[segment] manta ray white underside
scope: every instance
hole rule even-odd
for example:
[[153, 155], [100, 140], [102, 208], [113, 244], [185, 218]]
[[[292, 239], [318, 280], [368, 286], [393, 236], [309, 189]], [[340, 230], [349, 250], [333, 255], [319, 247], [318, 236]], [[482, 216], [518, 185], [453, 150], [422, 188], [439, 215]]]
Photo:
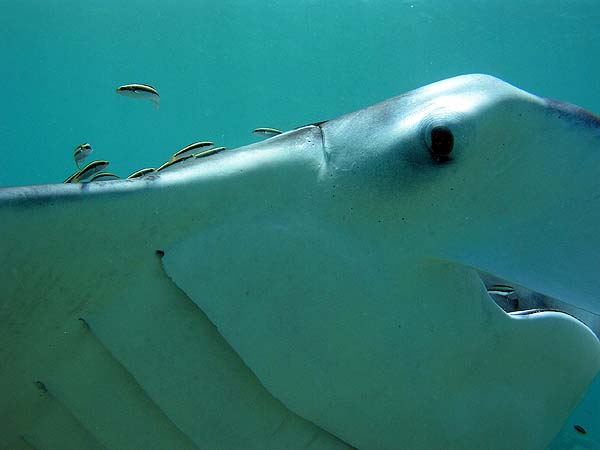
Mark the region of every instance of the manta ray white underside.
[[[487, 75], [466, 75], [439, 82], [333, 120], [296, 129], [256, 144], [175, 165], [160, 173], [133, 180], [7, 188], [0, 190], [0, 249], [4, 262], [0, 276], [0, 448], [70, 448], [247, 450], [328, 449], [491, 449], [592, 448], [600, 430], [593, 416], [597, 403], [588, 397], [569, 420], [600, 368], [600, 345], [595, 334], [599, 312], [600, 225], [600, 120], [575, 106], [537, 97]], [[513, 284], [522, 302], [498, 306], [485, 287], [499, 281]]]

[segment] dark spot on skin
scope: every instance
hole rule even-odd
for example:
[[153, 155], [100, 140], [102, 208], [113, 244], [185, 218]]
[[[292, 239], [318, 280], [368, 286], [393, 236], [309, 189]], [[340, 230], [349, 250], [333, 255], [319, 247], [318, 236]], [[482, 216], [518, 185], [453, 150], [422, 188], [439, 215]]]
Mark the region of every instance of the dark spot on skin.
[[580, 425], [576, 424], [573, 427], [575, 430], [576, 431], [581, 434], [587, 434], [586, 430]]
[[161, 259], [165, 254], [165, 252], [163, 250], [159, 249], [157, 250], [156, 251], [156, 255], [158, 255]]
[[454, 145], [454, 137], [450, 129], [444, 126], [437, 126], [431, 129], [431, 147], [430, 149], [433, 159], [438, 162], [443, 162], [448, 160], [448, 155], [452, 152]]

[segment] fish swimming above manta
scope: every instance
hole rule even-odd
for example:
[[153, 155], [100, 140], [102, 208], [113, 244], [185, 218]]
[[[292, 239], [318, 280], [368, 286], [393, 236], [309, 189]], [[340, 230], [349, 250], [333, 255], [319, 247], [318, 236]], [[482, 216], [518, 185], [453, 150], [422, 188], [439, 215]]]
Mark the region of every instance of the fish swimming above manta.
[[[600, 344], [595, 333], [574, 310], [600, 315], [600, 177], [600, 119], [576, 106], [538, 97], [488, 75], [465, 75], [441, 81], [341, 117], [285, 132], [248, 146], [183, 161], [164, 170], [133, 179], [0, 188], [0, 249], [4, 262], [0, 277], [0, 448], [221, 449], [230, 450], [335, 449], [385, 450], [406, 449], [544, 449], [555, 437], [600, 369]], [[479, 274], [486, 274], [498, 286], [520, 286], [559, 300], [566, 310], [535, 308], [507, 313], [494, 302]]]

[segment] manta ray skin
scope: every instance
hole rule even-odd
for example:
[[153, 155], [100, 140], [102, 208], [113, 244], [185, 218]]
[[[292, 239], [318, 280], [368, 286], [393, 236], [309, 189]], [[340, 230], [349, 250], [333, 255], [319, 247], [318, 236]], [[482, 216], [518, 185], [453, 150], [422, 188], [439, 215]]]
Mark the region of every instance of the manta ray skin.
[[[578, 107], [534, 96], [489, 75], [466, 75], [441, 81], [336, 119], [299, 128], [249, 146], [182, 163], [141, 179], [0, 189], [0, 245], [2, 257], [0, 319], [0, 448], [186, 448], [235, 450], [342, 449], [379, 450], [418, 449], [544, 449], [556, 436], [600, 369], [600, 342], [572, 310], [599, 314], [600, 225], [600, 120]], [[490, 297], [480, 274], [506, 280], [570, 306], [567, 312], [535, 309], [526, 313], [506, 313]]]

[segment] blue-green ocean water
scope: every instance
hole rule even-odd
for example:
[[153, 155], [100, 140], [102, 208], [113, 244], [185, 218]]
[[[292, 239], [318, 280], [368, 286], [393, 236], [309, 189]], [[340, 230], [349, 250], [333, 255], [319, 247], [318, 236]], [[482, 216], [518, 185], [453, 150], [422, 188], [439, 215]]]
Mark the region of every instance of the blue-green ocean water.
[[[142, 167], [156, 167], [183, 146], [205, 138], [231, 148], [257, 140], [249, 132], [260, 125], [285, 129], [334, 117], [440, 79], [471, 72], [488, 72], [534, 93], [571, 102], [600, 113], [599, 69], [600, 39], [600, 3], [594, 1], [420, 0], [306, 1], [288, 0], [182, 0], [177, 2], [96, 0], [0, 0], [0, 79], [3, 91], [0, 124], [0, 186], [60, 182], [74, 171], [72, 148], [87, 141], [95, 148], [94, 157], [110, 160], [110, 170], [122, 176]], [[151, 103], [115, 95], [116, 86], [128, 83], [145, 83], [155, 86], [161, 94], [161, 108], [156, 112]]]
[[[318, 1], [314, 0], [182, 0], [175, 3], [152, 0], [0, 0], [0, 79], [3, 92], [0, 119], [0, 186], [61, 182], [76, 169], [72, 156], [73, 147], [88, 141], [95, 149], [94, 157], [111, 161], [110, 171], [125, 176], [141, 167], [157, 167], [182, 146], [203, 139], [232, 148], [258, 140], [249, 132], [257, 126], [271, 126], [286, 130], [303, 124], [332, 118], [441, 79], [465, 73], [481, 72], [495, 75], [530, 92], [574, 103], [600, 114], [600, 3], [596, 0], [413, 0]], [[114, 88], [127, 83], [153, 84], [161, 94], [161, 108], [157, 112], [151, 103], [117, 96]], [[600, 397], [600, 382], [596, 379], [594, 398]], [[598, 418], [589, 418], [587, 425], [598, 427]], [[564, 428], [572, 433], [571, 421]]]

